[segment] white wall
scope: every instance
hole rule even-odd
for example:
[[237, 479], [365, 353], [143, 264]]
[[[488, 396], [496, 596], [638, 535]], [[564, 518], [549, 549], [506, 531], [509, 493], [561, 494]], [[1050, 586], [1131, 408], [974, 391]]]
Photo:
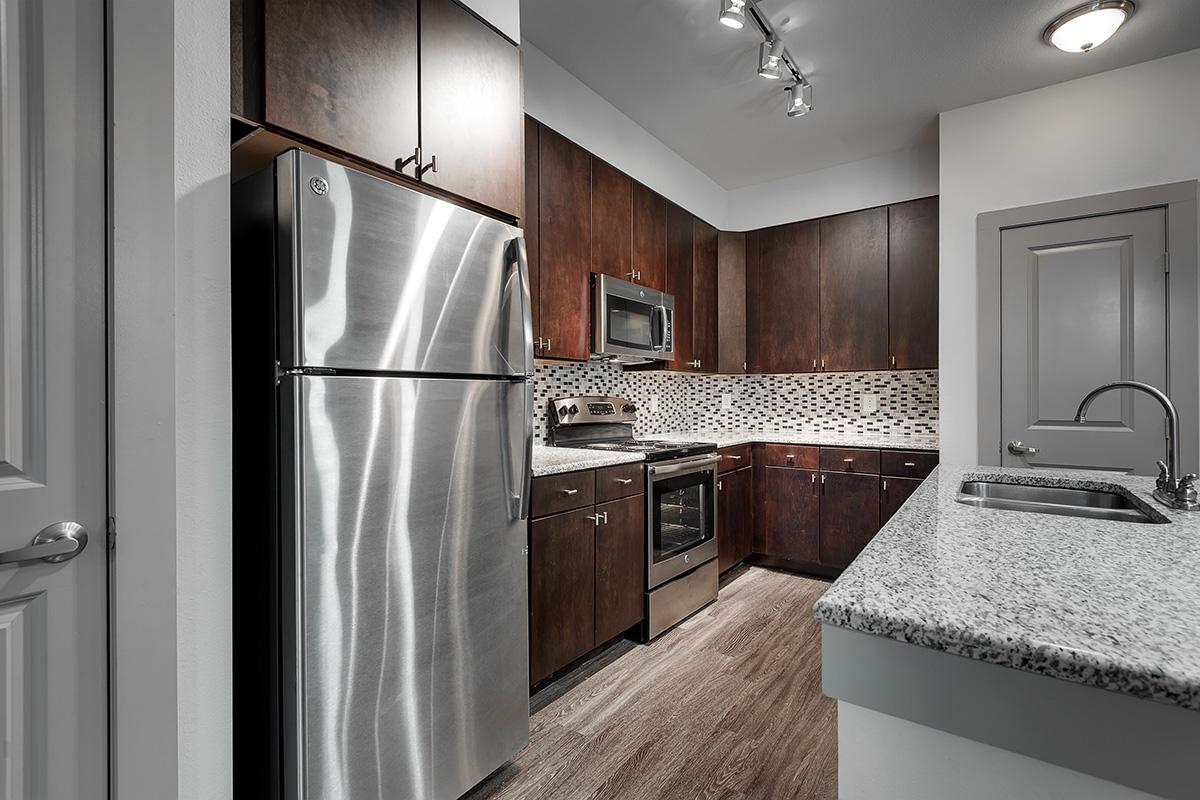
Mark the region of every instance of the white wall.
[[111, 501], [118, 532], [113, 559], [114, 798], [222, 799], [231, 797], [231, 497], [229, 333], [229, 0], [115, 0], [110, 4], [113, 257], [111, 307], [113, 407]]
[[1197, 178], [1200, 173], [1200, 51], [1196, 50], [944, 113], [940, 117], [940, 387], [942, 460], [949, 463], [978, 462], [977, 430], [976, 217], [984, 212]]
[[514, 42], [519, 43], [521, 39], [520, 32], [520, 0], [462, 0], [463, 4], [499, 30]]
[[748, 230], [929, 196], [938, 193], [938, 145], [932, 143], [828, 168], [733, 190], [728, 193], [728, 211], [726, 217], [726, 230]]
[[525, 107], [527, 113], [697, 216], [718, 227], [723, 227], [727, 206], [727, 191], [597, 94], [526, 40], [523, 44]]

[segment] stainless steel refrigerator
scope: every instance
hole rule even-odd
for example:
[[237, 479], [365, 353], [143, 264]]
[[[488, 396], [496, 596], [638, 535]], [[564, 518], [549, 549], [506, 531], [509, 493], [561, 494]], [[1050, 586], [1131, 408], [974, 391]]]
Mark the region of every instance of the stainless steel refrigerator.
[[234, 187], [235, 538], [235, 604], [237, 796], [328, 800], [455, 799], [513, 756], [528, 740], [527, 520], [532, 432], [532, 346], [527, 268], [520, 229], [308, 154], [292, 150]]

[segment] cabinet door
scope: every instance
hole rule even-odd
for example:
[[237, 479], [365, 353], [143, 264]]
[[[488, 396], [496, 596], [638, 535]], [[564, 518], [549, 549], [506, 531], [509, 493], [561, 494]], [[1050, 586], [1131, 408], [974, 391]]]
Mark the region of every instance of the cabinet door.
[[538, 300], [539, 296], [539, 170], [538, 166], [539, 152], [539, 123], [527, 115], [524, 121], [525, 180], [525, 191], [523, 215], [519, 221], [523, 229], [526, 243], [530, 288], [531, 314], [534, 336], [540, 332]]
[[634, 182], [632, 186], [632, 268], [638, 275], [636, 282], [661, 291], [665, 291], [666, 257], [666, 223], [667, 203], [665, 199], [640, 183]]
[[539, 126], [539, 325], [534, 335], [550, 342], [540, 350], [539, 355], [554, 358], [587, 360], [589, 353], [589, 276], [591, 231], [590, 192], [590, 154], [546, 126]]
[[750, 324], [757, 328], [753, 338], [757, 351], [752, 357], [764, 373], [812, 372], [819, 356], [819, 225], [815, 220], [770, 228], [758, 232], [758, 252], [755, 259], [757, 301], [749, 307]]
[[693, 370], [693, 304], [692, 300], [693, 284], [692, 268], [693, 252], [693, 216], [674, 204], [667, 204], [667, 234], [665, 291], [674, 297], [675, 302], [673, 331], [674, 345], [674, 359], [667, 365], [671, 370]]
[[396, 159], [411, 156], [418, 143], [418, 0], [263, 0], [263, 122], [387, 169], [394, 169]]
[[753, 469], [748, 466], [720, 475], [718, 497], [718, 548], [719, 568], [722, 572], [739, 563], [753, 552]]
[[919, 479], [895, 478], [882, 478], [880, 501], [880, 523], [882, 527], [901, 507], [923, 482]]
[[820, 553], [818, 532], [821, 519], [821, 505], [816, 472], [780, 467], [762, 467], [754, 487], [757, 498], [757, 511], [754, 551], [771, 557], [817, 563]]
[[716, 228], [700, 220], [695, 220], [693, 234], [693, 279], [692, 283], [693, 327], [693, 358], [698, 362], [696, 370], [715, 373], [718, 366], [717, 344], [718, 328], [718, 232]]
[[843, 568], [849, 565], [880, 528], [880, 478], [874, 475], [863, 475], [847, 473], [822, 473], [820, 477], [821, 494], [820, 509], [820, 563], [829, 566]]
[[420, 180], [514, 217], [521, 215], [523, 156], [523, 97], [520, 49], [452, 0], [420, 0], [420, 113], [422, 160], [427, 164], [436, 156], [437, 170], [424, 172]]
[[591, 227], [593, 234], [591, 241], [591, 272], [605, 274], [626, 281], [632, 280], [632, 182], [629, 177], [605, 162], [593, 156], [591, 182]]
[[938, 365], [938, 274], [939, 267], [938, 222], [938, 197], [933, 197], [890, 206], [888, 210], [889, 306], [889, 344], [893, 367], [900, 369], [935, 369]]
[[820, 220], [820, 356], [823, 369], [845, 371], [886, 369], [888, 365], [888, 333], [887, 208], [875, 208]]
[[717, 312], [717, 371], [721, 373], [745, 373], [747, 365], [746, 296], [746, 234], [738, 232], [719, 232], [717, 244], [717, 283], [716, 290]]
[[646, 562], [645, 513], [645, 495], [641, 494], [598, 505], [596, 510], [602, 521], [595, 528], [595, 623], [594, 646], [599, 646], [640, 622], [643, 616]]
[[595, 641], [594, 629], [595, 529], [593, 508], [589, 507], [566, 513], [534, 520], [531, 524], [529, 567], [530, 571], [530, 682], [535, 683], [591, 650]]

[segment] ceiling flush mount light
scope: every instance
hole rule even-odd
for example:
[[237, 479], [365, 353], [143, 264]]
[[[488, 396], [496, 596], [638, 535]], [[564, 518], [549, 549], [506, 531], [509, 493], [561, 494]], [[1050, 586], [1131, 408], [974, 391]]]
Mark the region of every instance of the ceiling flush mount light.
[[792, 117], [798, 117], [807, 114], [812, 108], [812, 85], [805, 80], [786, 88], [787, 98], [787, 116]]
[[740, 29], [744, 26], [745, 18], [745, 0], [721, 0], [721, 10], [720, 19], [721, 23], [731, 28]]
[[1135, 6], [1132, 0], [1093, 0], [1061, 15], [1047, 26], [1043, 34], [1043, 41], [1065, 52], [1088, 52], [1111, 37], [1134, 13]]
[[760, 63], [758, 74], [765, 78], [776, 80], [782, 78], [783, 70], [780, 58], [784, 48], [781, 40], [775, 39], [762, 42], [760, 46]]

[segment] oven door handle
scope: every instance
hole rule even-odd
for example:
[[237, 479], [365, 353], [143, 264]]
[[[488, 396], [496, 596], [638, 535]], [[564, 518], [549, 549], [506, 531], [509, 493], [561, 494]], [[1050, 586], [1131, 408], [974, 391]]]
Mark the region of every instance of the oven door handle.
[[648, 466], [648, 473], [655, 478], [685, 473], [700, 472], [710, 468], [714, 468], [720, 461], [720, 455], [713, 454], [699, 457], [686, 459], [661, 465]]

